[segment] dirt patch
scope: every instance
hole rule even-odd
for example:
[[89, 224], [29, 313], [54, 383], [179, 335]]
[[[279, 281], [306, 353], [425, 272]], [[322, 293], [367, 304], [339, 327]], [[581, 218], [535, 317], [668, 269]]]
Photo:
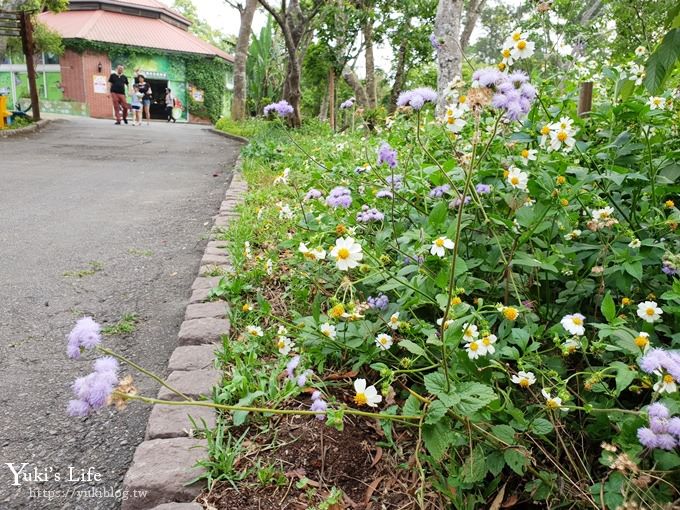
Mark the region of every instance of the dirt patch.
[[[279, 481], [266, 484], [258, 483], [257, 469], [253, 469], [246, 480], [238, 483], [238, 490], [228, 483], [217, 484], [212, 490], [197, 499], [207, 507], [219, 510], [236, 509], [244, 510], [277, 509], [303, 510], [326, 501], [334, 487], [342, 492], [337, 502], [323, 508], [330, 510], [391, 510], [416, 508], [414, 493], [419, 484], [414, 471], [398, 464], [408, 464], [408, 459], [396, 459], [391, 448], [378, 446], [385, 438], [376, 422], [345, 418], [345, 425], [342, 432], [327, 426], [322, 422], [309, 417], [291, 416], [282, 418], [275, 422], [267, 433], [250, 438], [249, 450], [255, 453], [246, 460], [255, 467], [258, 463], [276, 467]], [[407, 451], [415, 440], [407, 430], [394, 439]]]

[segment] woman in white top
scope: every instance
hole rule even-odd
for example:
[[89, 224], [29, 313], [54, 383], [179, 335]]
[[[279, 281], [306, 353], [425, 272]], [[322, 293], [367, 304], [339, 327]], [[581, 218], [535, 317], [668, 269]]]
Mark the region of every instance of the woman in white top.
[[166, 92], [165, 99], [166, 108], [167, 122], [176, 122], [176, 120], [173, 116], [173, 111], [175, 99], [170, 90], [172, 89], [166, 88]]

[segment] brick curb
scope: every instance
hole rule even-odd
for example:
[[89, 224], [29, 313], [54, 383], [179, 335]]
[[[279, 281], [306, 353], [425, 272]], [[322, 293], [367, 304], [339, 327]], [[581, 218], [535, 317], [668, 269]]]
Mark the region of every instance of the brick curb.
[[52, 119], [41, 119], [41, 120], [28, 126], [21, 128], [4, 130], [0, 131], [0, 135], [2, 138], [6, 138], [18, 136], [32, 133], [37, 131], [43, 128], [51, 122], [52, 122]]
[[[123, 482], [123, 490], [130, 494], [144, 492], [144, 497], [130, 498], [123, 501], [121, 510], [177, 509], [201, 509], [200, 505], [192, 503], [203, 487], [202, 483], [187, 484], [205, 471], [195, 465], [197, 461], [205, 458], [206, 440], [193, 438], [193, 426], [214, 428], [218, 417], [212, 409], [206, 407], [154, 405], [150, 414], [144, 441], [137, 448]], [[225, 242], [212, 239], [207, 245], [201, 263], [201, 269], [191, 288], [192, 294], [185, 311], [185, 319], [178, 334], [178, 346], [170, 357], [168, 368], [170, 372], [166, 380], [173, 387], [192, 398], [210, 397], [214, 385], [218, 383], [222, 373], [216, 369], [214, 351], [219, 347], [220, 337], [229, 332], [229, 307], [226, 301], [207, 301], [210, 289], [218, 284], [220, 277], [202, 276], [206, 267], [228, 270], [231, 266], [227, 255]], [[247, 186], [240, 171], [241, 161], [240, 156], [235, 165], [233, 177], [212, 227], [213, 235], [238, 217], [236, 209], [243, 202]], [[158, 394], [159, 398], [170, 400], [181, 399], [162, 386]]]
[[223, 131], [219, 130], [215, 128], [211, 128], [208, 130], [223, 137], [229, 138], [233, 140], [245, 143], [249, 143], [249, 139]]

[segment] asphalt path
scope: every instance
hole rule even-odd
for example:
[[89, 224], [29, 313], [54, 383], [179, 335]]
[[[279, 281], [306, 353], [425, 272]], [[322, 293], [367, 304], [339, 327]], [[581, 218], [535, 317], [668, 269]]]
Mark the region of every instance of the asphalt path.
[[[107, 408], [88, 418], [71, 418], [65, 412], [73, 379], [91, 372], [91, 354], [76, 362], [65, 357], [65, 337], [77, 319], [88, 314], [104, 325], [115, 323], [125, 314], [137, 314], [138, 320], [134, 333], [105, 337], [104, 343], [161, 375], [165, 372], [212, 221], [220, 204], [240, 145], [208, 131], [204, 126], [154, 123], [149, 126], [115, 126], [112, 121], [73, 118], [56, 120], [39, 133], [0, 140], [0, 509], [117, 509], [120, 505], [122, 480], [137, 444], [142, 441], [150, 408], [135, 404], [122, 411]], [[135, 382], [142, 393], [156, 395], [157, 385], [135, 374]], [[18, 472], [26, 464], [17, 481], [12, 469]]]

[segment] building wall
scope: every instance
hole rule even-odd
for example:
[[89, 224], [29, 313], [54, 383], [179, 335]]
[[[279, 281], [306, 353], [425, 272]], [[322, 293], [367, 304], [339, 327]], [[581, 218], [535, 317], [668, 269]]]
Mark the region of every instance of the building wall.
[[60, 58], [60, 63], [62, 79], [63, 93], [65, 99], [80, 102], [85, 102], [84, 80], [83, 79], [82, 59], [81, 55], [70, 50], [66, 50]]
[[[90, 116], [97, 118], [113, 118], [113, 110], [111, 100], [108, 96], [108, 84], [104, 93], [99, 93], [95, 91], [94, 80], [95, 76], [103, 77], [107, 81], [110, 75], [112, 67], [111, 62], [107, 54], [97, 53], [87, 51], [82, 54], [81, 62], [82, 66], [82, 81], [84, 85], [85, 101], [89, 108]], [[100, 62], [102, 66], [102, 71], [98, 72], [98, 66]]]

